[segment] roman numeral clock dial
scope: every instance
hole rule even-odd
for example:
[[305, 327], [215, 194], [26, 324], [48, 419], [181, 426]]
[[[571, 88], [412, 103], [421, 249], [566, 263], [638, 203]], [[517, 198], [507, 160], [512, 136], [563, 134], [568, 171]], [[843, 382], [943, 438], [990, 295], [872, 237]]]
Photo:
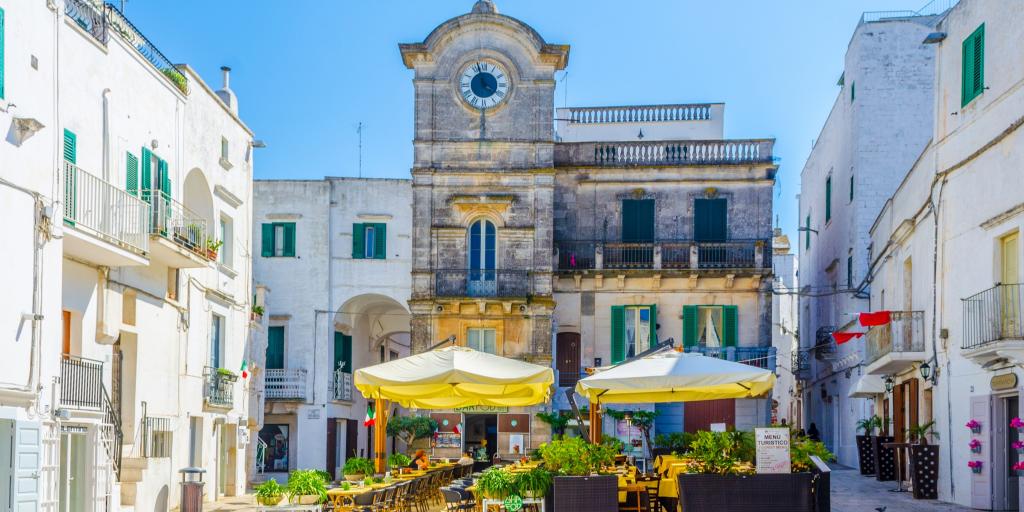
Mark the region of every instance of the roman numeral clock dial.
[[495, 107], [508, 97], [510, 86], [510, 82], [507, 72], [498, 65], [488, 62], [478, 61], [465, 67], [459, 75], [459, 88], [462, 99], [471, 107], [482, 110]]

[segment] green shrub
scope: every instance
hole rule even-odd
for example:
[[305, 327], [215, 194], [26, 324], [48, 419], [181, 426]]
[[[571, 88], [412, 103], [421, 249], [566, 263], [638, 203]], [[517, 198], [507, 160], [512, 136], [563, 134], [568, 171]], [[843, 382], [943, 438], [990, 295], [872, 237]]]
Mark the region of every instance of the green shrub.
[[522, 473], [515, 474], [515, 486], [520, 493], [528, 494], [536, 498], [542, 498], [547, 494], [553, 483], [553, 477], [550, 471], [543, 468], [538, 467]]
[[517, 478], [511, 473], [498, 468], [490, 468], [484, 472], [476, 482], [477, 488], [484, 496], [494, 499], [504, 499], [510, 496], [519, 494], [519, 490], [517, 487]]
[[311, 495], [319, 496], [319, 503], [326, 502], [327, 498], [326, 487], [326, 483], [321, 471], [313, 470], [295, 470], [290, 473], [287, 486], [289, 494], [293, 499], [298, 496]]
[[834, 460], [834, 456], [821, 441], [814, 441], [807, 437], [799, 436], [794, 436], [791, 440], [791, 469], [793, 473], [810, 471], [813, 465], [811, 460], [811, 456], [817, 456], [826, 462]]
[[750, 462], [752, 459], [745, 459], [744, 436], [731, 432], [717, 432], [701, 431], [696, 433], [694, 440], [691, 444], [689, 454], [691, 462], [688, 468], [690, 472], [721, 475], [742, 473], [738, 465], [743, 462]]
[[587, 476], [600, 470], [602, 467], [612, 465], [617, 452], [613, 447], [606, 445], [593, 445], [580, 438], [557, 439], [540, 447], [541, 454], [547, 469], [559, 475], [578, 476]]
[[350, 457], [345, 462], [342, 473], [345, 475], [374, 475], [374, 465], [369, 459], [360, 457]]
[[670, 450], [673, 453], [683, 453], [689, 451], [690, 444], [694, 441], [694, 434], [681, 432], [666, 434], [658, 434], [655, 438], [654, 443], [657, 447]]
[[254, 488], [254, 495], [258, 497], [269, 498], [275, 498], [283, 495], [287, 490], [274, 479], [271, 479], [266, 481]]
[[389, 467], [393, 469], [404, 468], [408, 466], [413, 461], [410, 457], [404, 454], [400, 453], [394, 453], [387, 458], [387, 462]]

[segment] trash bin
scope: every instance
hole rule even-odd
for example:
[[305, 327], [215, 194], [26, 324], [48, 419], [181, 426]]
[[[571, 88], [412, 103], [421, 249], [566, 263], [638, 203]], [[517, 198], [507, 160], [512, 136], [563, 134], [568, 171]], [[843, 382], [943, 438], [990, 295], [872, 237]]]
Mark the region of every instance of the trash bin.
[[203, 492], [204, 483], [203, 476], [205, 469], [196, 467], [187, 467], [178, 471], [182, 474], [181, 487], [181, 491], [180, 512], [202, 512]]

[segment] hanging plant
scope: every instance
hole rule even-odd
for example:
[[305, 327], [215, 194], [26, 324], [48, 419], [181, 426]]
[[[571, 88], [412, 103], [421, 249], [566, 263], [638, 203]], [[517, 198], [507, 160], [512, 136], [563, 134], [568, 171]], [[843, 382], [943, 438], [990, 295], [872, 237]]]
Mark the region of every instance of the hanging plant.
[[1020, 433], [1020, 431], [1024, 431], [1024, 422], [1018, 417], [1014, 417], [1010, 423], [1010, 427], [1017, 429]]
[[982, 452], [982, 443], [977, 439], [972, 439], [969, 444], [970, 451], [977, 454]]
[[981, 423], [974, 419], [972, 419], [967, 422], [965, 426], [971, 430], [974, 434], [980, 433], [982, 427]]
[[972, 460], [967, 463], [968, 467], [971, 468], [972, 472], [976, 474], [981, 474], [983, 467], [983, 461], [977, 460]]

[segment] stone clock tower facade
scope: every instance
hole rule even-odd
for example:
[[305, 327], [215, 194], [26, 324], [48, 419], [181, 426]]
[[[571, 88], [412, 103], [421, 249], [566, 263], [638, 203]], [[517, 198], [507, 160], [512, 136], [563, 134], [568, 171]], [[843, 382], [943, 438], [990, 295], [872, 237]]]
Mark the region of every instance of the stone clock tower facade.
[[552, 323], [552, 277], [554, 168], [553, 102], [555, 86], [554, 73], [567, 65], [569, 46], [547, 44], [529, 25], [499, 13], [491, 1], [478, 1], [470, 13], [450, 20], [437, 27], [423, 42], [399, 45], [405, 65], [415, 71], [415, 126], [413, 178], [413, 288], [410, 303], [412, 353], [420, 353], [451, 337], [458, 344], [546, 365], [551, 363]]

